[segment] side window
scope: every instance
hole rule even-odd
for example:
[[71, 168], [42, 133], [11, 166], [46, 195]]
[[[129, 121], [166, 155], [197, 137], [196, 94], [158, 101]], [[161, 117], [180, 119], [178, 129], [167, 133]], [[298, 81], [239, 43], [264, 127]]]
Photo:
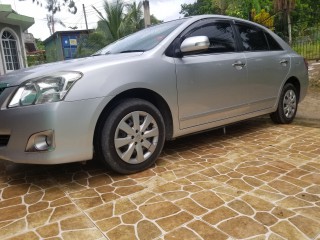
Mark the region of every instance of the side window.
[[270, 51], [276, 51], [283, 50], [281, 46], [279, 44], [269, 33], [265, 32], [265, 35], [267, 39], [269, 45]]
[[184, 38], [196, 36], [206, 36], [209, 38], [210, 44], [209, 49], [205, 52], [201, 52], [202, 54], [205, 53], [213, 53], [234, 52], [235, 50], [235, 39], [232, 27], [229, 23], [221, 22], [214, 22], [204, 21], [204, 23], [203, 24], [199, 24], [187, 33], [184, 37]]
[[265, 51], [269, 50], [269, 47], [265, 36], [263, 31], [256, 28], [244, 25], [237, 25], [242, 42], [243, 47], [245, 51]]

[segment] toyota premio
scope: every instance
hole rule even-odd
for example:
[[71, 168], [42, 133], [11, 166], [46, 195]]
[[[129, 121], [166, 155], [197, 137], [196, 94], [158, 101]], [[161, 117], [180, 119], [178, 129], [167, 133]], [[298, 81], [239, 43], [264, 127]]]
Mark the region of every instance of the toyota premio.
[[189, 134], [229, 124], [269, 113], [275, 123], [286, 124], [292, 122], [296, 114], [298, 104], [305, 97], [308, 84], [307, 64], [303, 58], [295, 52], [278, 36], [266, 28], [252, 22], [230, 17], [214, 15], [205, 15], [181, 19], [160, 24], [140, 31], [107, 46], [90, 57], [53, 63], [15, 71], [0, 77], [0, 159], [19, 163], [42, 164], [58, 164], [92, 159], [94, 154], [116, 172], [127, 174], [143, 170], [154, 164], [162, 149], [165, 141]]

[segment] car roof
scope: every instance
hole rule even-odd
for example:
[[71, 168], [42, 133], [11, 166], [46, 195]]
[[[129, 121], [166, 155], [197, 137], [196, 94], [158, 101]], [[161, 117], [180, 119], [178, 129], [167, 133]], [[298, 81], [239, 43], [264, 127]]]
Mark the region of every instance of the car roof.
[[190, 19], [190, 21], [194, 21], [208, 18], [212, 18], [224, 20], [231, 20], [235, 21], [249, 24], [254, 25], [258, 27], [261, 27], [266, 29], [265, 27], [257, 23], [247, 20], [235, 17], [223, 15], [211, 14], [207, 14], [203, 15], [198, 15], [187, 17], [184, 18], [186, 19]]

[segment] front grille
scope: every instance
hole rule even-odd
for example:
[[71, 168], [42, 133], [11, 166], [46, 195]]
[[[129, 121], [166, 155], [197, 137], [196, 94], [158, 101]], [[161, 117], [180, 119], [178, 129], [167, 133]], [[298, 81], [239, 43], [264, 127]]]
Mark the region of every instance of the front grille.
[[8, 144], [10, 137], [10, 135], [0, 135], [0, 147], [8, 146], [6, 145]]

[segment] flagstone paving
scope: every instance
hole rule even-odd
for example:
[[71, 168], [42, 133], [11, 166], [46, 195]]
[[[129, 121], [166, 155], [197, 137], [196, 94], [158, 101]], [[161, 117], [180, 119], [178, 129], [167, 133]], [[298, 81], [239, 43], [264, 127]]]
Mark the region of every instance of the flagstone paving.
[[21, 165], [0, 161], [0, 239], [168, 239], [320, 239], [320, 125], [310, 127], [299, 124], [283, 125], [274, 125], [266, 118], [259, 118], [228, 127], [226, 136], [221, 129], [183, 138], [167, 143], [161, 156], [154, 167], [144, 172], [125, 176], [116, 174], [107, 170], [100, 164], [90, 161], [85, 165], [77, 163], [54, 166]]

